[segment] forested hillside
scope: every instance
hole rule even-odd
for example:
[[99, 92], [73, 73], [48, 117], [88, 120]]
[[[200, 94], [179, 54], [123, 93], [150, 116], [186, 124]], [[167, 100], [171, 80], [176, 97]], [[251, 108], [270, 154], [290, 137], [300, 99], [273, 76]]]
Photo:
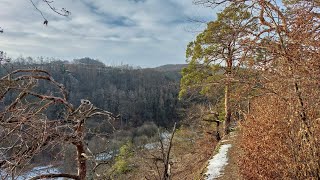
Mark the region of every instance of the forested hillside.
[[[158, 68], [150, 68], [146, 69], [136, 68], [125, 65], [126, 66], [113, 67], [107, 66], [100, 62], [89, 58], [77, 59], [71, 62], [55, 60], [48, 61], [40, 60], [36, 60], [29, 58], [21, 58], [1, 68], [2, 76], [8, 71], [12, 71], [16, 69], [34, 68], [48, 71], [57, 82], [64, 84], [68, 93], [71, 104], [79, 105], [79, 99], [88, 99], [99, 108], [106, 109], [115, 114], [121, 114], [121, 121], [118, 126], [127, 127], [136, 127], [140, 126], [145, 122], [153, 122], [159, 126], [170, 127], [175, 121], [179, 121], [179, 117], [178, 113], [180, 106], [177, 97], [179, 90], [179, 82], [181, 77], [180, 73], [181, 67], [172, 65], [175, 69], [161, 68], [161, 72]], [[51, 90], [43, 81], [37, 88], [39, 92], [44, 93]], [[59, 109], [52, 109], [49, 116], [59, 116]], [[6, 101], [11, 101], [7, 97]]]
[[[0, 143], [1, 147], [8, 147], [2, 152], [6, 155], [5, 159], [13, 159], [18, 164], [7, 165], [3, 163], [4, 170], [11, 167], [19, 171], [15, 176], [21, 177], [24, 175], [30, 177], [27, 172], [31, 172], [39, 166], [50, 164], [47, 168], [57, 164], [59, 168], [51, 170], [70, 174], [60, 176], [72, 178], [77, 166], [73, 156], [80, 152], [85, 153], [91, 157], [87, 160], [89, 168], [78, 166], [78, 168], [83, 168], [83, 177], [88, 169], [92, 173], [101, 173], [105, 177], [122, 176], [133, 169], [144, 168], [145, 162], [131, 167], [132, 159], [140, 156], [139, 154], [157, 145], [160, 129], [164, 134], [168, 134], [165, 129], [171, 129], [174, 123], [179, 123], [185, 116], [186, 108], [192, 104], [178, 100], [181, 65], [171, 65], [158, 68], [149, 68], [145, 69], [126, 66], [111, 67], [104, 64], [99, 61], [88, 58], [76, 59], [71, 62], [52, 59], [33, 58], [18, 58], [7, 63], [3, 62], [1, 69], [2, 82], [4, 86], [1, 92], [2, 99], [1, 104], [1, 116], [4, 120], [1, 124], [3, 128], [0, 132], [5, 140]], [[117, 159], [118, 154], [122, 156], [121, 148], [129, 148], [125, 152], [133, 155], [123, 154], [127, 159]], [[12, 140], [21, 133], [25, 135], [16, 145]], [[14, 129], [13, 124], [18, 124], [22, 129]], [[93, 166], [94, 162], [99, 164], [99, 168]], [[141, 172], [134, 175], [138, 177], [142, 176]], [[12, 177], [7, 174], [2, 174], [3, 177]], [[131, 152], [135, 149], [135, 153]]]

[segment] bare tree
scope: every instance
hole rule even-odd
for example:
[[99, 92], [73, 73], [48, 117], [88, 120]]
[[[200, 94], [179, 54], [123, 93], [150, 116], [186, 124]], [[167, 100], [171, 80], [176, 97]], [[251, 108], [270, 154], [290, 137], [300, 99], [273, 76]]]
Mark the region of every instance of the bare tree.
[[[147, 163], [150, 168], [153, 172], [157, 172], [150, 175], [150, 176], [154, 177], [151, 179], [165, 180], [169, 180], [172, 178], [171, 175], [171, 167], [173, 162], [171, 160], [171, 150], [172, 148], [174, 135], [176, 131], [176, 123], [175, 123], [170, 136], [169, 139], [164, 138], [162, 134], [161, 135], [160, 130], [158, 134], [159, 136], [159, 152], [155, 151], [149, 152], [149, 156], [151, 156], [152, 157], [146, 159], [151, 159], [152, 163], [152, 164]], [[148, 179], [151, 177], [146, 177], [144, 178]]]
[[[76, 157], [78, 174], [44, 174], [32, 178], [33, 180], [38, 179], [63, 177], [80, 180], [86, 179], [87, 173], [87, 161], [85, 137], [86, 131], [86, 121], [95, 116], [103, 116], [108, 123], [117, 118], [111, 112], [105, 111], [96, 107], [88, 100], [81, 100], [81, 104], [76, 108], [68, 101], [68, 94], [63, 85], [56, 82], [48, 72], [38, 69], [23, 69], [13, 71], [0, 79], [0, 84], [1, 88], [0, 95], [0, 99], [8, 101], [6, 106], [0, 113], [0, 131], [1, 135], [0, 152], [0, 168], [5, 172], [5, 176], [13, 178], [25, 171], [27, 165], [33, 157], [42, 152], [54, 147], [61, 147], [68, 144], [74, 146], [77, 153]], [[45, 93], [41, 93], [37, 91], [37, 87], [40, 81], [44, 81], [51, 85], [52, 91]], [[57, 107], [62, 109], [61, 115], [53, 119], [48, 118], [45, 111]]]

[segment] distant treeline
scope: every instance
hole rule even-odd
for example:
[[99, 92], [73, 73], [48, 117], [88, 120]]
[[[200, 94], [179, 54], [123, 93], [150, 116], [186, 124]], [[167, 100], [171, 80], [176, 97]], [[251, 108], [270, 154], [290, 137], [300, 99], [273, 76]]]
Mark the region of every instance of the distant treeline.
[[[136, 127], [141, 125], [145, 122], [152, 121], [160, 126], [171, 126], [173, 122], [178, 121], [180, 117], [178, 112], [181, 107], [180, 103], [178, 99], [180, 75], [180, 71], [183, 65], [178, 65], [174, 68], [172, 64], [166, 71], [165, 67], [144, 69], [127, 66], [110, 67], [99, 61], [88, 58], [76, 59], [71, 62], [67, 61], [53, 60], [45, 60], [42, 58], [35, 59], [29, 58], [20, 58], [2, 66], [0, 70], [0, 74], [3, 75], [16, 69], [36, 68], [47, 70], [54, 78], [59, 83], [64, 84], [69, 93], [69, 99], [72, 104], [76, 105], [80, 104], [80, 99], [89, 99], [95, 106], [121, 115], [121, 120], [118, 125], [124, 127]], [[39, 92], [44, 93], [54, 93], [54, 89], [43, 83], [40, 83]], [[48, 117], [57, 117], [61, 113], [57, 107], [48, 112]]]

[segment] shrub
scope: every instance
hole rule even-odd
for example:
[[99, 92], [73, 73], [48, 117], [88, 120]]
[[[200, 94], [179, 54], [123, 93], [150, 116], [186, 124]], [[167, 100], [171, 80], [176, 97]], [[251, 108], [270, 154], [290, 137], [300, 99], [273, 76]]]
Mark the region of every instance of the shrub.
[[131, 166], [130, 159], [133, 155], [133, 146], [131, 142], [128, 142], [122, 146], [121, 147], [119, 151], [119, 153], [117, 157], [116, 158], [115, 163], [112, 168], [114, 169], [114, 175], [118, 175], [129, 172], [131, 170]]

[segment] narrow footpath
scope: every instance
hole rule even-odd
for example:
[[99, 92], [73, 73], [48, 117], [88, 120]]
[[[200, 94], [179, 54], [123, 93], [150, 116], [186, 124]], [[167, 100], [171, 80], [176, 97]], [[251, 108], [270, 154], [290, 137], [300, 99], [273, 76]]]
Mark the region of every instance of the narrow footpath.
[[239, 148], [237, 142], [237, 131], [234, 131], [220, 141], [215, 151], [216, 151], [213, 157], [209, 160], [208, 165], [205, 171], [204, 175], [204, 179], [207, 180], [241, 180], [237, 163], [238, 158], [239, 154]]

